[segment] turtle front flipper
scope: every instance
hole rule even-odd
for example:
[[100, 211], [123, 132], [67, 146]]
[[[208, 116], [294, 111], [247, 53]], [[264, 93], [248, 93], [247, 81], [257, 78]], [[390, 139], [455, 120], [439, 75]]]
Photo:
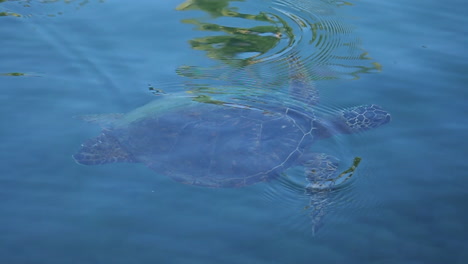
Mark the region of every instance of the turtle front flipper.
[[331, 188], [334, 183], [332, 180], [334, 178], [338, 165], [339, 160], [336, 157], [322, 153], [308, 153], [301, 157], [301, 164], [303, 167], [305, 176], [309, 184], [306, 188], [321, 189], [319, 190]]
[[128, 162], [136, 162], [132, 155], [124, 150], [118, 140], [112, 136], [105, 132], [102, 133], [102, 134], [95, 138], [89, 140], [82, 144], [81, 148], [73, 157], [77, 163], [84, 165], [96, 165], [109, 163]]
[[310, 210], [310, 215], [312, 226], [312, 231], [314, 235], [322, 225], [323, 219], [330, 204], [334, 202], [330, 198], [330, 193], [334, 190], [336, 186], [341, 184], [351, 178], [360, 161], [360, 158], [355, 158], [353, 165], [348, 169], [338, 174], [339, 159], [333, 156], [321, 153], [308, 153], [301, 157], [300, 162], [304, 169], [304, 175], [309, 183], [306, 187], [306, 193], [310, 198], [309, 204], [306, 209]]
[[[302, 157], [302, 164], [306, 178], [309, 183], [306, 188], [311, 191], [332, 189], [337, 185], [343, 183], [353, 176], [355, 170], [361, 161], [361, 157], [355, 157], [354, 161], [350, 168], [340, 173], [338, 173], [337, 169], [339, 165], [339, 159], [333, 156], [322, 153], [309, 153]], [[307, 160], [303, 159], [306, 158]]]

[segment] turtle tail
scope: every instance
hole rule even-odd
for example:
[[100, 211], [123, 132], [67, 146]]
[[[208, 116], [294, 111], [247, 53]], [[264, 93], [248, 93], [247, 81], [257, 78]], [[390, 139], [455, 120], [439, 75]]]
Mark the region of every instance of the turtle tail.
[[73, 155], [74, 160], [79, 164], [86, 165], [96, 165], [109, 163], [130, 162], [136, 162], [132, 155], [123, 149], [121, 145], [116, 138], [112, 136], [105, 132], [102, 133], [102, 134], [95, 138], [89, 140], [82, 144], [80, 149], [77, 153]]

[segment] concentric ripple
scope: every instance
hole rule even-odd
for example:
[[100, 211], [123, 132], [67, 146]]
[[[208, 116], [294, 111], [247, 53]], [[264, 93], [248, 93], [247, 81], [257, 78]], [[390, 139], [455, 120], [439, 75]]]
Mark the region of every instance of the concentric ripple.
[[327, 220], [337, 209], [345, 207], [357, 208], [362, 207], [360, 204], [359, 194], [356, 190], [358, 186], [356, 183], [360, 182], [359, 175], [354, 175], [354, 171], [350, 171], [344, 168], [348, 165], [346, 161], [340, 161], [336, 176], [341, 175], [332, 186], [320, 189], [314, 189], [310, 188], [310, 182], [306, 180], [303, 170], [299, 167], [289, 169], [276, 180], [269, 183], [268, 187], [264, 193], [264, 199], [293, 211], [287, 214], [286, 220], [280, 221], [290, 227], [315, 234], [323, 227]]
[[[359, 78], [359, 74], [378, 71], [381, 66], [367, 57], [367, 52], [361, 47], [359, 38], [354, 34], [354, 28], [347, 20], [343, 13], [351, 9], [351, 4], [342, 1], [320, 0], [278, 0], [271, 3], [263, 2], [265, 6], [254, 5], [255, 1], [236, 2], [220, 1], [216, 9], [209, 5], [203, 5], [204, 1], [190, 0], [176, 8], [181, 11], [195, 10], [207, 12], [211, 17], [190, 18], [181, 21], [186, 24], [196, 25], [194, 30], [206, 32], [207, 37], [200, 37], [190, 40], [189, 43], [193, 49], [205, 52], [208, 57], [219, 62], [217, 66], [202, 68], [191, 66], [183, 66], [177, 70], [179, 75], [200, 79], [235, 80], [236, 84], [240, 84], [253, 90], [261, 90], [268, 94], [271, 90], [282, 89], [287, 86], [287, 82], [289, 75], [289, 58], [293, 57], [302, 62], [303, 68], [312, 81], [343, 78], [354, 79]], [[285, 95], [289, 92], [284, 90]]]

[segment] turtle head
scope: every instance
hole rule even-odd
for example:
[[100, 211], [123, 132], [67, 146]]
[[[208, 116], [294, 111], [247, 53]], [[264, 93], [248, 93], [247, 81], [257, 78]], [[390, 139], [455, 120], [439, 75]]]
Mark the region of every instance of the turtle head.
[[391, 120], [390, 114], [379, 106], [374, 104], [369, 105], [362, 105], [349, 108], [336, 112], [333, 117], [321, 122], [317, 126], [318, 129], [317, 134], [318, 136], [324, 138], [331, 136], [337, 133], [350, 134], [369, 130], [378, 127], [387, 123]]
[[390, 114], [377, 105], [372, 104], [370, 105], [366, 105], [358, 106], [346, 109], [340, 112], [342, 120], [345, 124], [344, 129], [345, 129], [344, 133], [354, 133], [368, 130], [374, 128], [378, 127], [387, 123], [391, 120]]

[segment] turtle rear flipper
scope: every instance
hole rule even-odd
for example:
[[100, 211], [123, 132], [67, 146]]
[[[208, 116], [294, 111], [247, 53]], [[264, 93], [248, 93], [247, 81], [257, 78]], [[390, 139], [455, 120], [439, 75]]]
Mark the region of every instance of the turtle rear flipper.
[[81, 148], [73, 157], [77, 163], [84, 165], [96, 165], [109, 163], [130, 162], [136, 162], [130, 153], [126, 152], [115, 138], [107, 133], [103, 132], [102, 134], [95, 138], [89, 140], [82, 144]]

